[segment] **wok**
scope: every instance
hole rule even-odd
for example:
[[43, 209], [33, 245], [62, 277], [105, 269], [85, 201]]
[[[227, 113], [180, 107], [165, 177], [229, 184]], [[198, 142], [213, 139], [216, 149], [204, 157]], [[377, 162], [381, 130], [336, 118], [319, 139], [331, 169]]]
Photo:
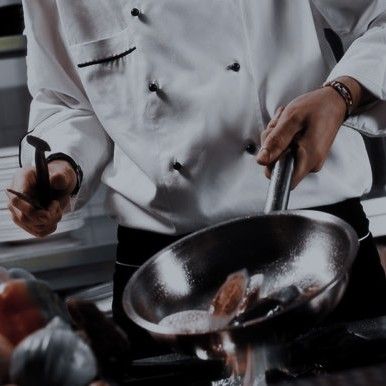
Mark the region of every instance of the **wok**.
[[[337, 217], [317, 211], [305, 210], [285, 211], [288, 202], [293, 166], [293, 156], [288, 152], [275, 166], [271, 180], [264, 214], [234, 219], [203, 229], [180, 240], [156, 254], [133, 275], [126, 286], [122, 301], [127, 316], [158, 340], [168, 343], [180, 351], [197, 354], [201, 357], [226, 355], [225, 348], [229, 342], [238, 345], [255, 342], [272, 343], [289, 337], [323, 318], [338, 304], [347, 285], [349, 270], [358, 250], [358, 238], [352, 227]], [[179, 329], [159, 325], [160, 320], [169, 315], [184, 310], [208, 310], [212, 299], [229, 274], [245, 268], [249, 274], [264, 273], [263, 292], [269, 293], [289, 285], [296, 285], [303, 289], [316, 284], [318, 289], [309, 296], [296, 301], [283, 310], [268, 317], [261, 317], [236, 326], [208, 330], [204, 332], [181, 333]]]

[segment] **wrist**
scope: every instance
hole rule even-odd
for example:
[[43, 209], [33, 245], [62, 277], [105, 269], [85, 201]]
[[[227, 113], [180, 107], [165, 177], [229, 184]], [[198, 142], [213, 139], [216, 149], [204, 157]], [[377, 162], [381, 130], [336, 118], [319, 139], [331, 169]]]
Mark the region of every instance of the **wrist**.
[[347, 106], [343, 98], [331, 87], [323, 87], [324, 97], [328, 106], [329, 112], [333, 117], [342, 124], [347, 117]]
[[69, 156], [63, 153], [54, 153], [47, 157], [47, 163], [56, 165], [55, 164], [62, 168], [72, 175], [74, 179], [74, 186], [72, 190], [71, 195], [72, 196], [76, 195], [79, 191], [82, 183], [83, 175], [82, 171], [79, 165]]
[[354, 108], [354, 102], [352, 94], [351, 89], [344, 83], [339, 80], [334, 80], [327, 82], [323, 87], [332, 90], [333, 95], [334, 93], [338, 100], [344, 103], [345, 109], [344, 118], [346, 119], [352, 112]]
[[[360, 108], [365, 105], [374, 102], [378, 99], [372, 93], [357, 80], [349, 76], [342, 76], [335, 79], [334, 81], [341, 83], [344, 87], [348, 89], [351, 95], [352, 99], [352, 105], [348, 115], [351, 113], [356, 112]], [[329, 83], [324, 84], [325, 88], [327, 86], [332, 82], [327, 82]]]
[[356, 110], [361, 104], [361, 102], [363, 98], [363, 88], [359, 82], [353, 78], [348, 76], [343, 76], [335, 79], [335, 81], [336, 81], [342, 84], [350, 93], [352, 102], [349, 110], [349, 114], [350, 114]]
[[363, 106], [369, 103], [375, 102], [377, 99], [367, 88], [363, 86], [360, 82], [353, 78], [348, 76], [343, 76], [336, 79], [346, 85], [350, 90], [352, 94], [353, 98], [353, 111], [354, 111]]

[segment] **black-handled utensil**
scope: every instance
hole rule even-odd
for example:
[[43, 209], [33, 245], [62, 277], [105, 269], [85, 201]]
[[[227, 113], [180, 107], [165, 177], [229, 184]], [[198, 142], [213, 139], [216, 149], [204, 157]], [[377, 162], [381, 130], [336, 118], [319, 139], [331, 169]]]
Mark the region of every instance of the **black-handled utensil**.
[[41, 139], [31, 135], [28, 135], [26, 138], [28, 143], [35, 148], [35, 162], [37, 179], [36, 190], [36, 195], [40, 204], [44, 208], [48, 207], [52, 199], [52, 192], [49, 180], [48, 164], [46, 159], [45, 152], [51, 150], [47, 142]]
[[47, 208], [52, 200], [52, 191], [49, 180], [49, 176], [47, 160], [45, 156], [45, 152], [51, 150], [47, 142], [41, 139], [31, 135], [28, 135], [26, 139], [29, 144], [35, 148], [35, 161], [37, 181], [36, 186], [36, 195], [37, 199], [31, 197], [24, 193], [16, 191], [12, 189], [7, 189], [7, 191], [15, 196], [31, 205], [38, 210]]

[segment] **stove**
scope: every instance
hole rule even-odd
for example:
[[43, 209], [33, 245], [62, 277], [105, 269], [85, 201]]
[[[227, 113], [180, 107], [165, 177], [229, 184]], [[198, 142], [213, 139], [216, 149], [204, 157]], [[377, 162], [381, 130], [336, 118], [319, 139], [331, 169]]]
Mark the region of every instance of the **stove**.
[[384, 386], [386, 382], [386, 316], [375, 319], [330, 325], [316, 328], [287, 344], [263, 349], [252, 347], [237, 349], [232, 358], [228, 358], [227, 363], [221, 360], [209, 360], [203, 361], [197, 358], [162, 351], [162, 354], [149, 357], [138, 358], [130, 362], [125, 372], [126, 377], [113, 385], [156, 385], [160, 384], [192, 386], [258, 386], [262, 385], [289, 386], [329, 385], [334, 386]]
[[[133, 354], [131, 359], [124, 362], [124, 366], [115, 379], [109, 379], [110, 385], [156, 385], [161, 384], [185, 386], [258, 386], [264, 385], [285, 386], [289, 385], [298, 386], [318, 385], [345, 386], [384, 386], [386, 382], [386, 316], [367, 320], [323, 325], [307, 332], [288, 343], [270, 347], [236, 347], [227, 360], [203, 360], [170, 352], [167, 347], [158, 345], [137, 326], [129, 322], [126, 331], [130, 341], [137, 344], [132, 345]], [[106, 299], [101, 294], [110, 292], [101, 287], [97, 292], [92, 292], [105, 305]], [[88, 292], [83, 292], [81, 298], [91, 300]], [[104, 314], [110, 316], [109, 312]]]

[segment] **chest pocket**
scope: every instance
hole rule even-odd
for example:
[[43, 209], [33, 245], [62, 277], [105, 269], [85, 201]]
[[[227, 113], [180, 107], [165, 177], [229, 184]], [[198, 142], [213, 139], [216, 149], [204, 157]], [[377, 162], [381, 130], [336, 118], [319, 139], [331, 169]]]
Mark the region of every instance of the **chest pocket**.
[[130, 16], [130, 7], [121, 0], [56, 0], [60, 16], [62, 33], [70, 56], [74, 65], [77, 69], [85, 91], [98, 118], [112, 137], [119, 132], [127, 129], [121, 122], [132, 122], [135, 99], [135, 77], [137, 62], [135, 57], [136, 51], [131, 23], [125, 12]]
[[[136, 76], [138, 65], [137, 51], [130, 28], [127, 28], [116, 35], [96, 41], [74, 45], [68, 48], [77, 69], [87, 95], [97, 116], [106, 129], [113, 136], [128, 129], [129, 123], [134, 121], [136, 98], [137, 81]], [[125, 126], [121, 122], [126, 122]]]
[[128, 55], [135, 50], [135, 46], [132, 41], [132, 35], [128, 18], [129, 6], [128, 1], [118, 0], [57, 0], [58, 10], [60, 17], [62, 31], [75, 65], [80, 68], [116, 61]]
[[79, 44], [71, 46], [70, 49], [75, 65], [80, 69], [87, 67], [102, 65], [109, 65], [107, 64], [116, 62], [132, 53], [137, 49], [132, 39], [132, 35], [129, 28], [128, 28], [114, 36], [92, 42]]

